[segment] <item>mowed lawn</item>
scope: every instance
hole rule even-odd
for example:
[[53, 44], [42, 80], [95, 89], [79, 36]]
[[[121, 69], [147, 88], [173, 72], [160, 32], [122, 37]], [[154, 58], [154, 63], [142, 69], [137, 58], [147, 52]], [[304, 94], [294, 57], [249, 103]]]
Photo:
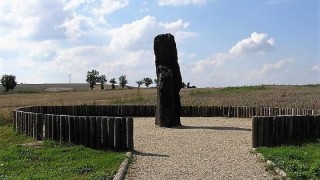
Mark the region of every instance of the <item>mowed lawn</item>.
[[117, 171], [120, 164], [126, 157], [125, 153], [121, 152], [118, 153], [114, 152], [94, 150], [83, 146], [77, 146], [69, 144], [63, 144], [52, 141], [37, 141], [23, 135], [17, 135], [10, 124], [0, 124], [0, 179], [68, 179], [112, 179], [114, 175]]

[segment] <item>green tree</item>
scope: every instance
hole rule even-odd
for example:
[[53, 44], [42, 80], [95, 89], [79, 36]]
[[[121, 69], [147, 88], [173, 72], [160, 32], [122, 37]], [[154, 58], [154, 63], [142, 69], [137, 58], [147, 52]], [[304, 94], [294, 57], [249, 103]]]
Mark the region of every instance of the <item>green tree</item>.
[[147, 89], [151, 83], [152, 85], [153, 83], [153, 82], [151, 78], [144, 78], [143, 81], [146, 87]]
[[127, 75], [123, 75], [119, 77], [119, 85], [121, 86], [122, 90], [128, 82], [126, 76]]
[[102, 76], [99, 76], [98, 80], [99, 78], [100, 87], [101, 85], [101, 89], [102, 91], [104, 89], [104, 85], [107, 81], [107, 77], [105, 75], [100, 75]]
[[182, 82], [182, 88], [186, 88], [186, 86], [185, 82]]
[[116, 78], [111, 78], [109, 82], [112, 84], [112, 89], [115, 89], [115, 84], [117, 84], [116, 80], [114, 79]]
[[138, 90], [143, 83], [144, 83], [143, 80], [138, 80], [140, 81], [136, 81], [136, 82], [138, 86]]
[[1, 79], [1, 83], [4, 88], [5, 88], [5, 92], [7, 92], [11, 89], [12, 91], [16, 86], [17, 85], [16, 78], [14, 75], [3, 75]]
[[91, 90], [91, 92], [99, 79], [99, 72], [95, 70], [91, 70], [93, 71], [88, 71], [87, 73], [87, 77], [86, 81], [89, 83]]
[[190, 82], [188, 82], [186, 86], [188, 88], [190, 88]]

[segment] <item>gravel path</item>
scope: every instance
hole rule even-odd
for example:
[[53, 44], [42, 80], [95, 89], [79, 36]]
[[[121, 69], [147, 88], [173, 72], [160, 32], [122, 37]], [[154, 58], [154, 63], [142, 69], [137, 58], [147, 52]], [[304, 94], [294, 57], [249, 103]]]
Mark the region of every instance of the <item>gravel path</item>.
[[134, 133], [135, 146], [134, 161], [130, 166], [126, 178], [127, 180], [136, 179], [147, 179], [145, 180], [156, 179], [162, 180], [171, 179], [191, 179], [193, 180], [200, 179], [274, 179], [269, 173], [265, 171], [264, 163], [260, 162], [254, 155], [250, 153], [251, 147], [251, 119], [219, 118], [182, 118], [182, 123], [184, 127], [172, 129], [158, 127], [154, 125], [154, 118], [134, 118]]

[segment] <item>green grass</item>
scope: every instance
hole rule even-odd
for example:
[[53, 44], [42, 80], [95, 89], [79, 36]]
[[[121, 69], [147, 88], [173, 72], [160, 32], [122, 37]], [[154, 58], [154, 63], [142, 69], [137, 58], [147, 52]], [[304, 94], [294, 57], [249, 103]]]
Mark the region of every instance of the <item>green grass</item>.
[[320, 143], [319, 142], [315, 143], [306, 143], [298, 145], [294, 145], [277, 147], [261, 147], [257, 148], [257, 152], [262, 153], [265, 158], [274, 162], [276, 166], [280, 168], [286, 172], [289, 178], [294, 179], [320, 179]]
[[5, 125], [1, 124], [0, 127], [0, 179], [112, 179], [120, 164], [125, 158], [125, 154], [123, 153], [107, 152], [90, 149], [83, 146], [76, 146], [69, 144], [63, 144], [52, 141], [45, 141], [39, 144], [34, 139], [21, 135], [17, 135], [12, 131], [12, 126], [7, 124]]

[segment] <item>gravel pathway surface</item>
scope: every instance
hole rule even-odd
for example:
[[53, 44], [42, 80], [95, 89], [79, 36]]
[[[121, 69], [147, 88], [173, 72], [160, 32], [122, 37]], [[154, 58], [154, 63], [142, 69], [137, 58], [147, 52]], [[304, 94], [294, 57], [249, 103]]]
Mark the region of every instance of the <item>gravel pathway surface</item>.
[[181, 121], [184, 126], [180, 128], [161, 128], [154, 125], [154, 118], [134, 118], [134, 131], [135, 149], [133, 162], [130, 166], [126, 178], [127, 180], [136, 179], [142, 180], [143, 179], [149, 180], [154, 179], [158, 180], [175, 179], [181, 179], [185, 180], [190, 179], [195, 180], [210, 179], [272, 179], [274, 178], [269, 172], [265, 171], [264, 163], [259, 161], [251, 152], [251, 119], [221, 118], [182, 118]]

